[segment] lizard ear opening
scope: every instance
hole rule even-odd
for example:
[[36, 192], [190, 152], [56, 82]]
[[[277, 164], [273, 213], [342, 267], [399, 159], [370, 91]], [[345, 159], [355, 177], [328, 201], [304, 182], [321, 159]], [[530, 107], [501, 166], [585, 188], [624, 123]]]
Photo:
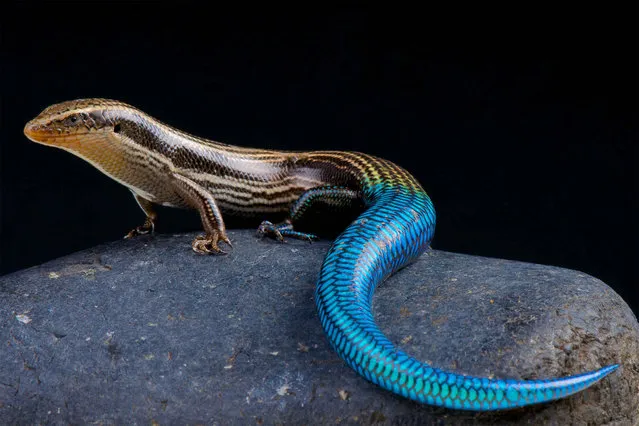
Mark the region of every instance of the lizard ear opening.
[[113, 131], [116, 133], [120, 133], [121, 131], [121, 125], [118, 123], [116, 123], [113, 128]]

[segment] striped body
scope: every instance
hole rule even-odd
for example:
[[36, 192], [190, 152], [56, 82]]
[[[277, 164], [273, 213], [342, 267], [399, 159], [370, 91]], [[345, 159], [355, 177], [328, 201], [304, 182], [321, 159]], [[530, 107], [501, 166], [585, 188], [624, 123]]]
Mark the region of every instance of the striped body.
[[151, 204], [199, 209], [206, 235], [195, 240], [192, 247], [199, 252], [217, 252], [217, 241], [227, 241], [222, 214], [257, 215], [288, 212], [287, 220], [275, 226], [266, 221], [263, 229], [277, 236], [305, 237], [309, 235], [293, 230], [294, 223], [318, 201], [339, 207], [361, 202], [364, 211], [334, 241], [321, 267], [315, 293], [315, 300], [321, 322], [331, 346], [347, 364], [365, 378], [392, 392], [421, 403], [477, 411], [511, 408], [558, 399], [582, 390], [616, 369], [616, 364], [576, 376], [549, 380], [521, 381], [464, 376], [437, 369], [407, 355], [389, 341], [375, 323], [371, 309], [372, 296], [378, 284], [422, 254], [429, 246], [434, 234], [436, 218], [432, 202], [420, 184], [404, 169], [388, 161], [367, 154], [337, 151], [291, 152], [242, 148], [199, 138], [170, 127], [127, 105], [116, 101], [92, 99], [61, 103], [48, 108], [26, 125], [25, 132], [31, 140], [67, 150], [84, 159], [131, 190], [147, 215], [147, 222], [137, 232], [151, 229], [155, 218]]

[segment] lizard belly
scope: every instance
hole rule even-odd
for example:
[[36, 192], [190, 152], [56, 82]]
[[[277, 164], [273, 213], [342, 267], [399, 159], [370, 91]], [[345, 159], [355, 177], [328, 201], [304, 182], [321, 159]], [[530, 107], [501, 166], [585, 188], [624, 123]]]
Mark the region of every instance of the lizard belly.
[[125, 182], [121, 182], [137, 195], [151, 202], [164, 206], [178, 208], [189, 208], [188, 204], [173, 190], [168, 178], [164, 176], [157, 176], [153, 173], [145, 173], [143, 174], [138, 174], [136, 179], [128, 180]]

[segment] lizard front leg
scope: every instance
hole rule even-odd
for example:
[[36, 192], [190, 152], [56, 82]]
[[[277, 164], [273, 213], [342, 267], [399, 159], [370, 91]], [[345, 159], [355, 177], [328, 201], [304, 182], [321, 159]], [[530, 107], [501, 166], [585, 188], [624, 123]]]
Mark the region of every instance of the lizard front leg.
[[227, 254], [218, 245], [219, 241], [223, 241], [231, 246], [231, 243], [226, 234], [225, 227], [221, 213], [213, 197], [207, 190], [197, 183], [187, 178], [176, 173], [172, 173], [172, 180], [175, 190], [189, 205], [198, 210], [204, 227], [205, 235], [198, 236], [193, 240], [192, 245], [193, 250], [197, 253], [204, 254]]
[[143, 225], [137, 227], [131, 230], [124, 238], [128, 239], [138, 235], [148, 234], [149, 232], [153, 233], [155, 226], [155, 221], [157, 218], [157, 214], [154, 210], [152, 202], [131, 191], [135, 199], [140, 207], [144, 212], [146, 216], [146, 219]]

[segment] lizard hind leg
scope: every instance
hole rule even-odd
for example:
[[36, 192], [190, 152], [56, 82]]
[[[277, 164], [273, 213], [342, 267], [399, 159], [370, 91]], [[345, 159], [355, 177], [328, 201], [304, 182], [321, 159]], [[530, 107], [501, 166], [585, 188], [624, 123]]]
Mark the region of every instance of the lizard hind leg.
[[290, 209], [289, 216], [286, 220], [276, 224], [266, 220], [261, 223], [257, 230], [257, 234], [262, 237], [267, 236], [283, 242], [285, 237], [294, 238], [311, 242], [320, 238], [314, 234], [296, 231], [293, 226], [293, 222], [299, 220], [308, 209], [316, 202], [322, 202], [335, 207], [342, 207], [347, 206], [361, 197], [359, 192], [345, 187], [332, 185], [334, 186], [323, 186], [310, 189], [304, 192], [293, 204]]

